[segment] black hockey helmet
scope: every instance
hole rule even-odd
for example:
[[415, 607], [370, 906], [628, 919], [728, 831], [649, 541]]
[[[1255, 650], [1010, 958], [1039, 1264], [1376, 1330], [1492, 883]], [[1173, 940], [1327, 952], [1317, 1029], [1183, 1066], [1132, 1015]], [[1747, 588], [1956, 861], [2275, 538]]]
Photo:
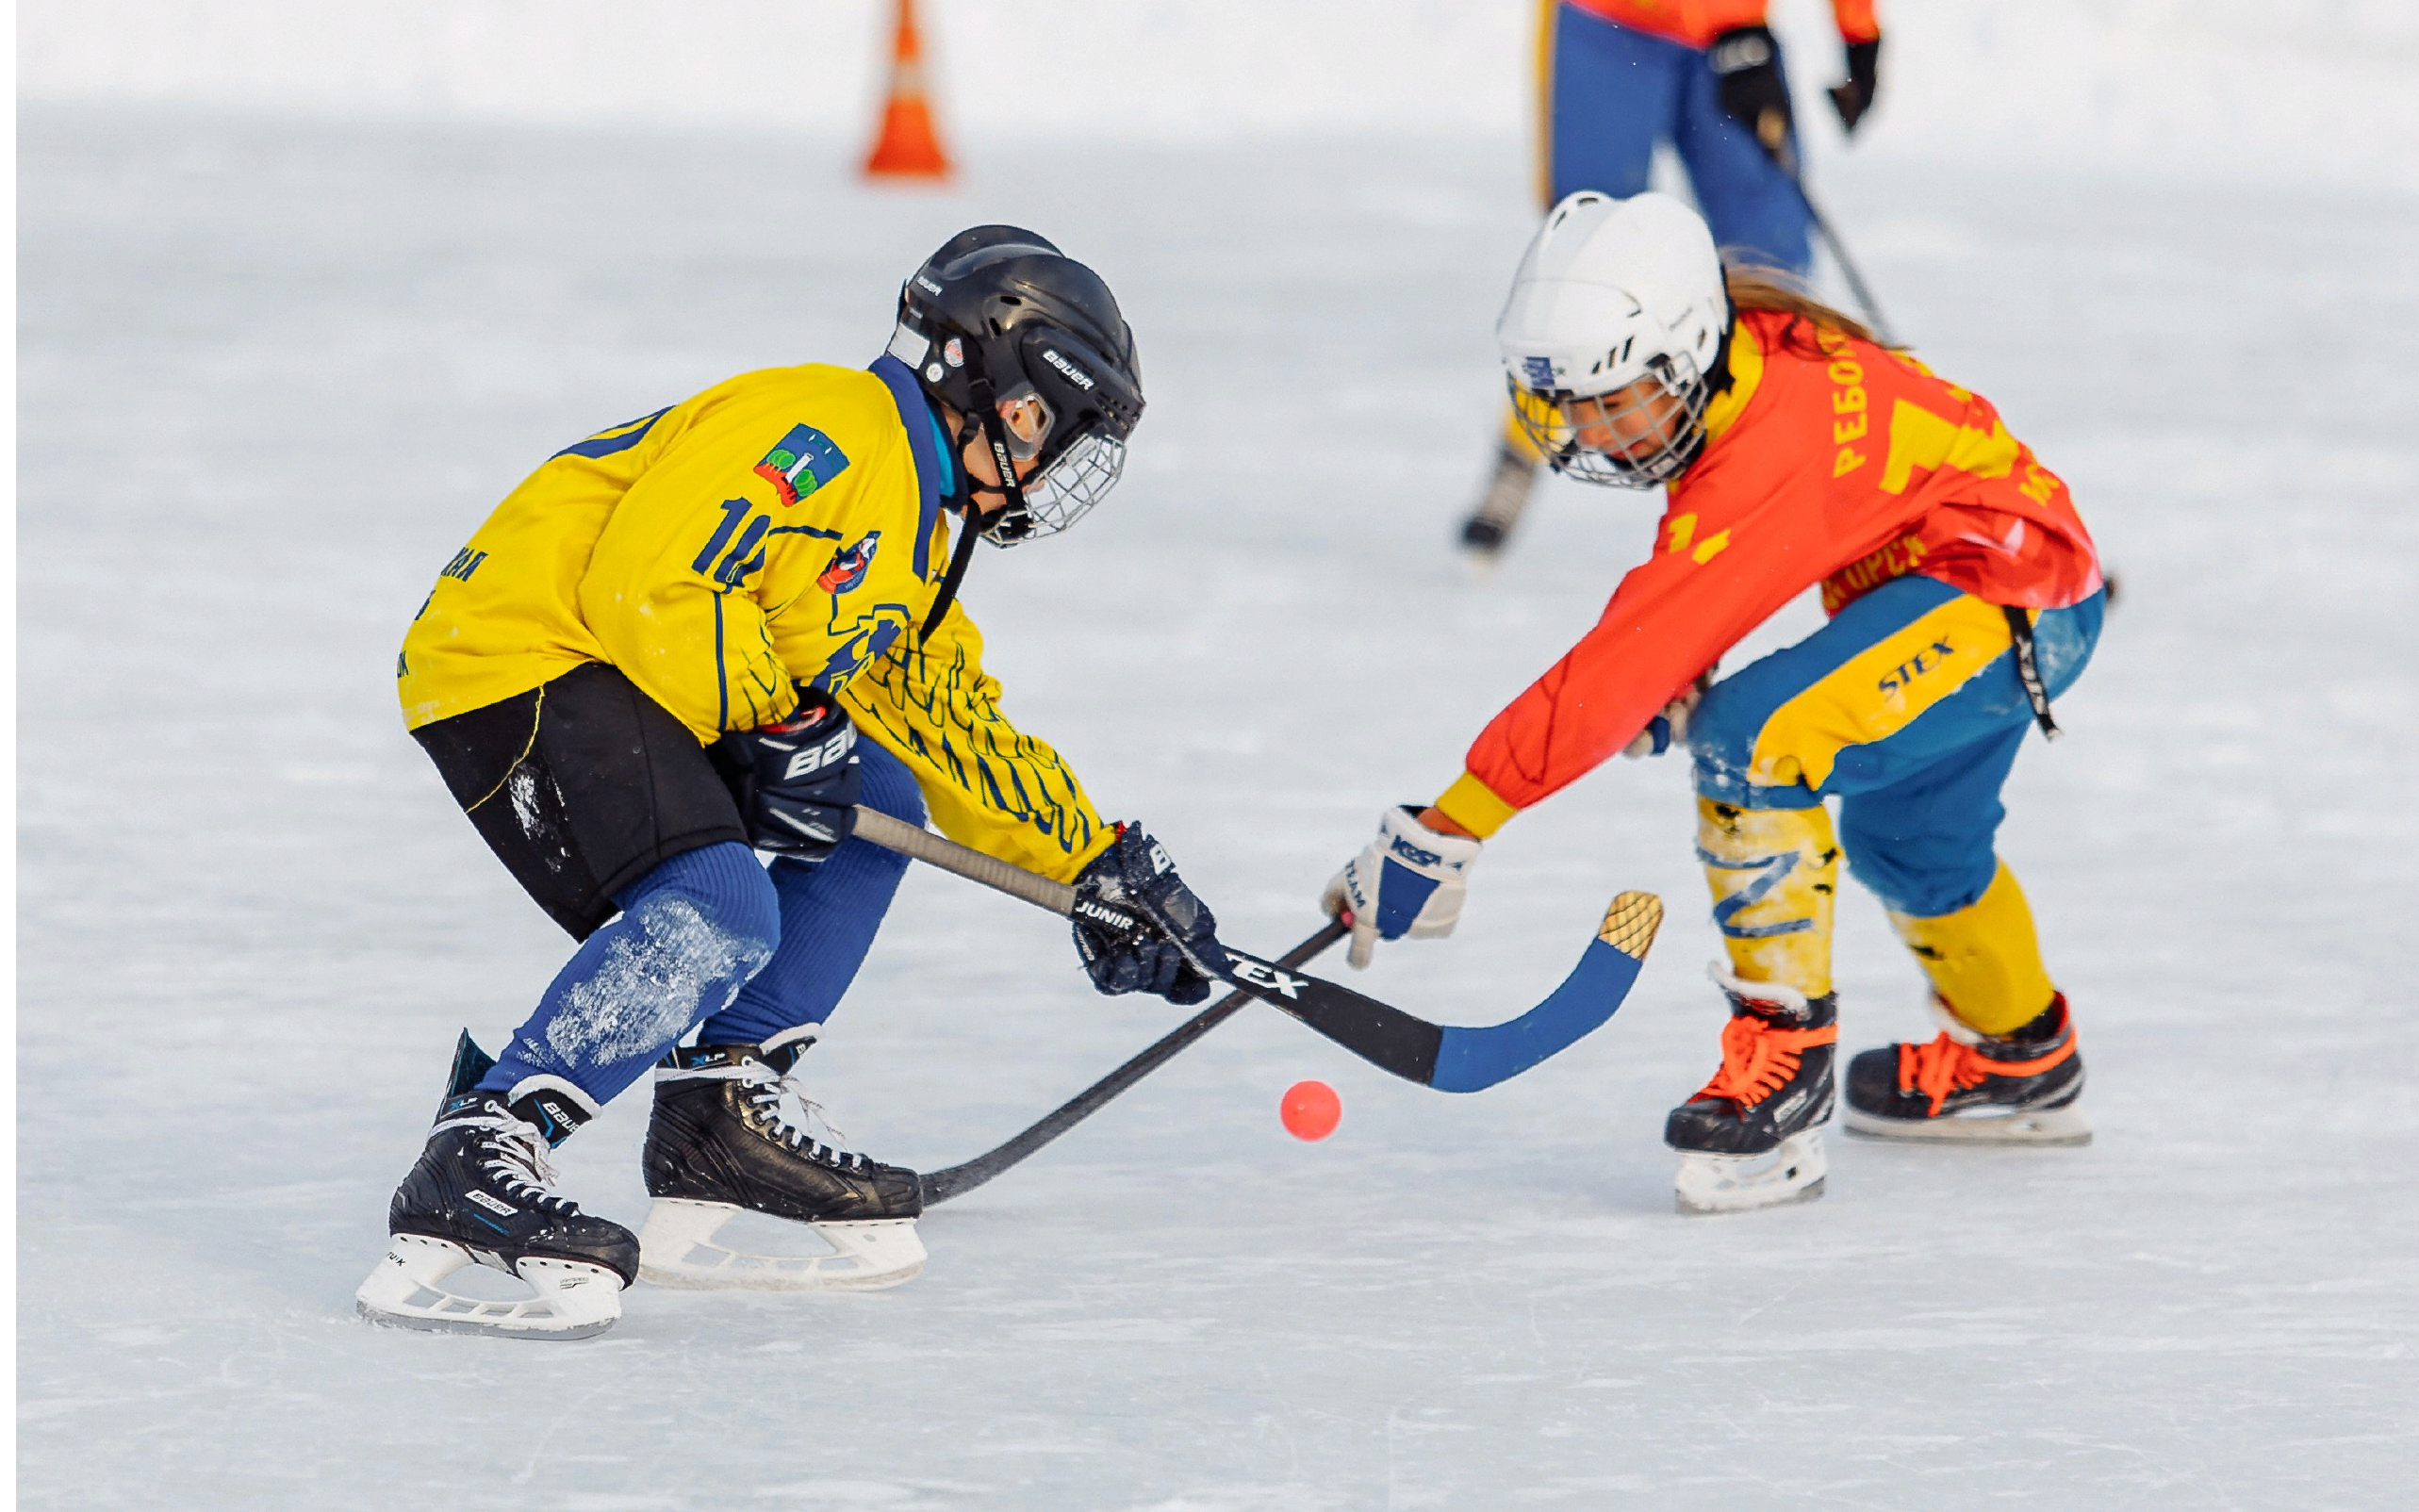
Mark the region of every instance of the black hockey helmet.
[[[983, 527], [983, 536], [1003, 547], [1058, 533], [1088, 512], [1113, 486], [1122, 471], [1128, 439], [1144, 404], [1134, 339], [1110, 290], [1098, 275], [1035, 233], [1011, 225], [982, 225], [960, 233], [940, 248], [903, 286], [891, 353], [913, 370], [926, 392], [980, 429], [998, 464], [1009, 503]], [[1035, 436], [1011, 435], [998, 418], [997, 403], [1030, 398], [1042, 406], [1043, 426]], [[1020, 485], [1011, 460], [1033, 464]]]

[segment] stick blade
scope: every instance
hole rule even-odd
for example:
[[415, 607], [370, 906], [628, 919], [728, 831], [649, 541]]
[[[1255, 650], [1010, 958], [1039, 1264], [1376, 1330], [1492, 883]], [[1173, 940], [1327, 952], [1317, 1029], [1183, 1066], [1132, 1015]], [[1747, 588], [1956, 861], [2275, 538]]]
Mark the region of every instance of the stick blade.
[[1663, 917], [1663, 906], [1656, 895], [1627, 891], [1616, 898], [1577, 966], [1546, 999], [1513, 1020], [1488, 1027], [1445, 1027], [1429, 1085], [1439, 1091], [1463, 1093], [1483, 1090], [1527, 1070], [1571, 1045], [1607, 1021], [1621, 1004], [1636, 980]]

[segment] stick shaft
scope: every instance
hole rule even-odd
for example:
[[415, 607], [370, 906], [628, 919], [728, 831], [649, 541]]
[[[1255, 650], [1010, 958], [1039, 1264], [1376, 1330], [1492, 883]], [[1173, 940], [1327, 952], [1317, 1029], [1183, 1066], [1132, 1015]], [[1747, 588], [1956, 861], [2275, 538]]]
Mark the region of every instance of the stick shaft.
[[1071, 914], [1076, 892], [1070, 884], [1060, 883], [861, 804], [855, 808], [854, 835], [884, 848], [924, 862], [1058, 914]]
[[[1232, 992], [1016, 1136], [977, 1159], [919, 1176], [923, 1203], [929, 1207], [981, 1186], [1047, 1145], [1241, 1010], [1253, 996], [1240, 990]], [[1350, 932], [1341, 923], [1332, 922], [1280, 959], [1288, 968], [1303, 965]]]

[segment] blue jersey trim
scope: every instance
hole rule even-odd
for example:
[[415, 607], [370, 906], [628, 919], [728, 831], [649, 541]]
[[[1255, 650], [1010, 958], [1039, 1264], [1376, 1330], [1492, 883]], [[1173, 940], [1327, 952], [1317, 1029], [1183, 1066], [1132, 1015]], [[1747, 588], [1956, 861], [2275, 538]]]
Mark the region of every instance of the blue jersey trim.
[[672, 406], [666, 406], [651, 414], [613, 428], [598, 436], [566, 448], [548, 460], [572, 455], [592, 459], [598, 459], [628, 450], [640, 442], [651, 429]]
[[931, 578], [930, 543], [939, 521], [941, 501], [954, 492], [954, 475], [937, 419], [912, 370], [897, 358], [886, 354], [871, 364], [868, 370], [885, 383], [892, 394], [915, 463], [920, 497], [919, 518], [914, 548], [913, 569], [920, 581]]

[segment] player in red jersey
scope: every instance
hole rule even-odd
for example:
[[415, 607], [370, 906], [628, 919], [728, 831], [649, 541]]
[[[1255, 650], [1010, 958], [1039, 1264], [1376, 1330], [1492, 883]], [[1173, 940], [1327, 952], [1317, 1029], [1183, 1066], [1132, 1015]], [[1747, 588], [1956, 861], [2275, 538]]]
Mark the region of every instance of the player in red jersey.
[[[1537, 55], [1537, 177], [1541, 209], [1583, 189], [1622, 199], [1645, 191], [1657, 146], [1668, 147], [1680, 164], [1720, 248], [1802, 276], [1810, 263], [1811, 211], [1795, 180], [1801, 156], [1788, 81], [1779, 42], [1767, 25], [1767, 0], [1540, 0]], [[1478, 506], [1462, 526], [1462, 543], [1475, 564], [1489, 564], [1503, 549], [1531, 494], [1541, 461], [1517, 422], [1509, 422]], [[1844, 128], [1852, 135], [1875, 102], [1882, 36], [1873, 0], [1831, 0], [1848, 77], [1827, 92]]]
[[[1557, 205], [1527, 253], [1498, 330], [1520, 421], [1555, 469], [1588, 483], [1668, 490], [1653, 556], [1626, 575], [1593, 630], [1480, 732], [1460, 777], [1429, 808], [1389, 811], [1377, 839], [1329, 885], [1328, 907], [1355, 914], [1354, 961], [1365, 964], [1377, 940], [1449, 933], [1483, 838], [1620, 751], [1650, 755], [1685, 737], [1693, 756], [1699, 841], [1729, 960], [1714, 969], [1732, 1008], [1719, 1072], [1669, 1119], [1683, 1210], [1729, 1210], [1818, 1194], [1825, 1168], [1819, 1135], [1833, 1109], [1835, 1007], [1829, 970], [1832, 907], [1842, 849], [1929, 975], [1945, 1030], [1935, 1042], [1865, 1052], [1847, 1075], [1851, 1131], [1927, 1140], [2084, 1142], [2081, 1066], [2065, 1005], [2042, 962], [2024, 895], [1993, 849], [2001, 784], [2030, 723], [2054, 733], [2049, 702], [2080, 674], [2097, 640], [2103, 599], [2098, 556], [2065, 485], [2009, 433], [1991, 405], [1769, 273], [1722, 267], [1703, 222], [1674, 199], [1581, 193]], [[1802, 642], [1710, 682], [1717, 659], [1784, 604], [1818, 583], [1830, 623]]]

